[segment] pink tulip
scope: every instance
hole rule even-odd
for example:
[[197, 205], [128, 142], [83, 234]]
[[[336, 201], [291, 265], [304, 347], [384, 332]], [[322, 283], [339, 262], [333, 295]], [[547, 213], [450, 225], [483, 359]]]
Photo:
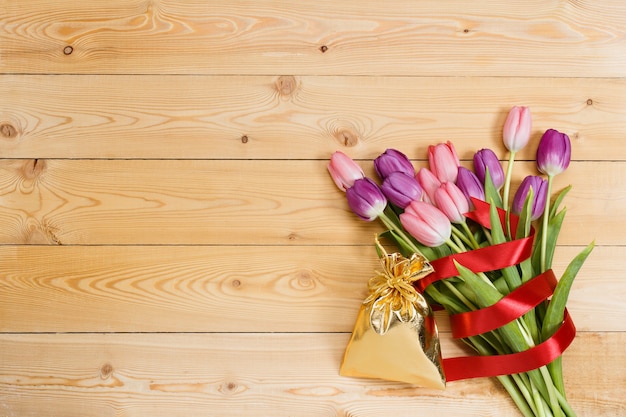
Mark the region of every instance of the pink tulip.
[[512, 152], [516, 152], [526, 146], [530, 138], [532, 124], [530, 111], [528, 107], [520, 106], [515, 106], [510, 111], [506, 119], [503, 129], [503, 141], [507, 149]]
[[447, 142], [429, 146], [428, 151], [428, 156], [430, 169], [441, 182], [456, 182], [458, 167], [460, 164], [459, 158], [453, 145], [450, 141]]
[[337, 150], [331, 157], [330, 162], [328, 166], [328, 170], [332, 178], [339, 189], [345, 192], [348, 188], [352, 187], [355, 181], [365, 177], [364, 173], [360, 166], [345, 154]]
[[451, 224], [446, 215], [433, 205], [419, 201], [413, 201], [400, 216], [400, 220], [404, 229], [417, 239], [421, 243], [426, 246], [432, 247], [436, 247], [441, 245], [451, 238]]
[[424, 192], [423, 199], [434, 204], [435, 191], [440, 187], [441, 183], [437, 177], [431, 171], [426, 168], [421, 168], [417, 173], [416, 177], [421, 187]]
[[460, 224], [465, 222], [465, 218], [464, 214], [469, 211], [469, 204], [467, 199], [464, 194], [454, 183], [446, 182], [441, 185], [439, 189], [435, 192], [435, 202], [437, 206], [447, 217], [452, 223]]

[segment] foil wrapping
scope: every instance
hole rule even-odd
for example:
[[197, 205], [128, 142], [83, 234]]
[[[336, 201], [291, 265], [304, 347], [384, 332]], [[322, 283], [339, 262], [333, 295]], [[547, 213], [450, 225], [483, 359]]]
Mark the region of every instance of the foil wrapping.
[[346, 348], [340, 370], [340, 375], [356, 377], [375, 378], [408, 383], [426, 388], [445, 389], [445, 376], [443, 372], [438, 332], [431, 309], [424, 297], [416, 291], [413, 284], [433, 271], [432, 267], [422, 255], [416, 253], [409, 259], [398, 253], [387, 254], [377, 241], [381, 255], [382, 270], [376, 271], [376, 275], [368, 282], [369, 294], [360, 308], [350, 340]]

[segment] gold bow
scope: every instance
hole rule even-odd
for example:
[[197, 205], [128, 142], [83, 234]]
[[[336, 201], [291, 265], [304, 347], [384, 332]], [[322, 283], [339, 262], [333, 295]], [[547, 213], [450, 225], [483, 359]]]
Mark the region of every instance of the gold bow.
[[414, 253], [409, 259], [398, 253], [387, 254], [377, 238], [375, 243], [382, 255], [380, 258], [382, 269], [375, 271], [376, 275], [369, 280], [368, 285], [370, 295], [365, 299], [364, 304], [373, 304], [370, 319], [372, 327], [380, 334], [386, 333], [391, 322], [391, 316], [395, 314], [402, 322], [409, 322], [418, 312], [425, 316], [429, 313], [429, 307], [423, 296], [417, 292], [413, 285], [418, 280], [433, 272], [433, 268], [421, 254]]

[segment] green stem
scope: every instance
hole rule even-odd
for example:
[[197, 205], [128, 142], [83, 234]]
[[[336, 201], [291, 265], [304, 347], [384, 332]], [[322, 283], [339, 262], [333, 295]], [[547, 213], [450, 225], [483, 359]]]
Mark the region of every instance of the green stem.
[[576, 417], [576, 414], [567, 401], [565, 397], [561, 393], [557, 391], [556, 394], [557, 397], [562, 410], [564, 411], [566, 416], [569, 417]]
[[461, 253], [465, 252], [464, 250], [451, 240], [449, 238], [445, 243], [454, 251], [457, 253]]
[[546, 201], [542, 221], [542, 237], [541, 242], [540, 263], [540, 267], [542, 273], [546, 271], [546, 260], [547, 240], [549, 219], [550, 207], [550, 200], [551, 192], [552, 188], [553, 176], [549, 175], [548, 178]]
[[461, 225], [465, 232], [467, 236], [467, 238], [471, 241], [470, 246], [474, 249], [478, 249], [481, 245], [477, 242], [466, 221], [464, 221]]
[[540, 369], [541, 374], [545, 382], [548, 392], [550, 407], [555, 417], [564, 417], [563, 413], [561, 410], [555, 388], [550, 374], [546, 366], [542, 366]]
[[477, 310], [477, 307], [470, 301], [451, 283], [447, 280], [442, 280], [442, 281], [457, 298], [471, 311]]
[[510, 186], [513, 169], [513, 167], [516, 151], [511, 151], [509, 156], [509, 160], [505, 180], [503, 194], [503, 204], [504, 208], [508, 211], [509, 205], [508, 203]]
[[[529, 380], [525, 374], [514, 374], [510, 376], [514, 380], [523, 396], [526, 401], [526, 405], [532, 412], [533, 417], [537, 415], [537, 411], [531, 394], [528, 388], [527, 384], [531, 384]], [[524, 415], [524, 411], [518, 406]]]
[[[535, 417], [536, 415], [529, 405], [528, 399], [523, 391], [527, 391], [526, 387], [517, 383], [517, 389], [508, 376], [498, 376], [497, 378], [507, 391], [512, 399], [518, 407], [518, 408], [524, 417]], [[521, 391], [522, 395], [519, 395]]]

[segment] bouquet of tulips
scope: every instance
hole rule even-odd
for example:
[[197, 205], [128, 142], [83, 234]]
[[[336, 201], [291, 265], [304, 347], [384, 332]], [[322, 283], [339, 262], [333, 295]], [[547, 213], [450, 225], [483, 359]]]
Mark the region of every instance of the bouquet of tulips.
[[575, 330], [565, 306], [573, 280], [593, 247], [593, 242], [573, 259], [557, 283], [551, 269], [557, 238], [566, 212], [559, 207], [570, 186], [552, 196], [553, 179], [569, 166], [572, 145], [567, 135], [551, 128], [544, 132], [537, 149], [536, 159], [538, 174], [525, 177], [510, 202], [511, 180], [516, 153], [528, 144], [531, 134], [531, 116], [528, 108], [515, 106], [509, 112], [503, 130], [503, 142], [509, 153], [506, 173], [495, 153], [489, 149], [478, 150], [473, 157], [473, 171], [462, 166], [452, 143], [442, 143], [428, 147], [429, 168], [423, 167], [416, 171], [408, 157], [398, 150], [388, 149], [373, 161], [379, 182], [366, 178], [360, 165], [339, 151], [332, 155], [328, 169], [337, 186], [346, 193], [348, 205], [357, 216], [366, 221], [381, 220], [386, 230], [379, 235], [393, 242], [403, 255], [420, 254], [431, 262], [436, 272], [412, 284], [432, 305], [442, 307], [450, 315], [453, 337], [461, 339], [478, 353], [474, 361], [444, 362], [447, 380], [489, 376], [497, 377], [524, 416], [575, 416], [566, 399], [561, 367], [561, 354], [574, 338]]

